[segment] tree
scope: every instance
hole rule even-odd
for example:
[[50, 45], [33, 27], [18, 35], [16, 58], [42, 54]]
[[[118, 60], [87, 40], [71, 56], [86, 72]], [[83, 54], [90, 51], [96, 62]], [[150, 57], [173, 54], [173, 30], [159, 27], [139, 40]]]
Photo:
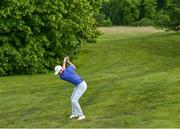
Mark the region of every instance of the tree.
[[138, 7], [140, 3], [139, 0], [111, 0], [110, 3], [110, 13], [111, 11], [110, 17], [113, 23], [113, 24], [118, 25], [130, 25], [134, 22], [139, 18], [139, 11]]
[[77, 0], [79, 1], [71, 0], [7, 0], [1, 0], [0, 5], [0, 70], [0, 75], [6, 75], [15, 73], [22, 74], [27, 74], [34, 73], [45, 72], [50, 69], [59, 62], [66, 54], [71, 54], [76, 53], [78, 48], [82, 45], [86, 43], [90, 43], [94, 42], [97, 35], [95, 24], [96, 24], [94, 17], [95, 14], [97, 14], [102, 0]]
[[171, 21], [170, 26], [178, 30], [180, 30], [180, 1], [178, 0], [173, 0], [172, 5], [170, 11], [171, 12], [170, 15], [171, 19], [172, 23]]
[[167, 27], [171, 27], [180, 28], [180, 1], [178, 0], [109, 0], [105, 0], [102, 5], [101, 14], [106, 14], [105, 15], [101, 15], [101, 17], [106, 17], [106, 20], [108, 17], [112, 21], [113, 25], [127, 25], [146, 26], [150, 26], [150, 25], [154, 26]]
[[112, 24], [112, 23], [109, 17], [110, 15], [109, 3], [110, 2], [106, 1], [103, 0], [102, 3], [101, 7], [99, 11], [99, 13], [96, 17], [95, 15], [95, 18], [97, 22], [97, 26], [111, 26]]
[[152, 20], [153, 18], [156, 14], [156, 10], [157, 6], [156, 0], [141, 0], [140, 3], [139, 9], [140, 11], [139, 19], [137, 20], [146, 19]]

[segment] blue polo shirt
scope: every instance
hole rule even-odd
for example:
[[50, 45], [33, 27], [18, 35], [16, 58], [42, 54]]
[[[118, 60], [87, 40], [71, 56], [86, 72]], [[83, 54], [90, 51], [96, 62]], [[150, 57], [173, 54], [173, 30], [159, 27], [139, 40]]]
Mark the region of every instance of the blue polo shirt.
[[77, 86], [78, 85], [84, 80], [75, 72], [75, 68], [71, 65], [69, 65], [69, 66], [65, 68], [63, 72], [60, 76], [61, 79], [71, 83]]

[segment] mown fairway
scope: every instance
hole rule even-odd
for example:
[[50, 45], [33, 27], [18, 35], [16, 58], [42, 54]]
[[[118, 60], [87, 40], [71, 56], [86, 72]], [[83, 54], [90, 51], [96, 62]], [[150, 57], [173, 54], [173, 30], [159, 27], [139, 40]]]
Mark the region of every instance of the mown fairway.
[[69, 98], [73, 89], [72, 85], [65, 82], [61, 81], [52, 73], [40, 75], [17, 76], [3, 77], [0, 78], [0, 127], [80, 127], [163, 127], [180, 127], [180, 32], [167, 32], [156, 30], [152, 28], [141, 28], [115, 27], [113, 28], [100, 28], [104, 33], [98, 40], [97, 44], [90, 44], [81, 48], [80, 53], [74, 63], [77, 64], [77, 71], [87, 82], [88, 86], [88, 90], [81, 100], [81, 104], [85, 114], [88, 118], [83, 121], [71, 120], [68, 119], [71, 110]]

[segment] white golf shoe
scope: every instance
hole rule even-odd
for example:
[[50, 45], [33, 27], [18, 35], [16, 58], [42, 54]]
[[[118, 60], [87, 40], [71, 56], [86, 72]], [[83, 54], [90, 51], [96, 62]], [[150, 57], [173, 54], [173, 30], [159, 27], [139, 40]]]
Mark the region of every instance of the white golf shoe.
[[78, 115], [74, 114], [73, 114], [69, 117], [70, 119], [78, 117]]
[[79, 116], [78, 120], [82, 120], [86, 118], [85, 115], [80, 115], [82, 116]]

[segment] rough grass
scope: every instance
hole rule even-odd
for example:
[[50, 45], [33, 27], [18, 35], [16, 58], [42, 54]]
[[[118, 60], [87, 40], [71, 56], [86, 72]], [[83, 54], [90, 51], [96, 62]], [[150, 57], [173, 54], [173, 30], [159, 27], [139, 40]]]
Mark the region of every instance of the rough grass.
[[135, 37], [144, 35], [153, 34], [151, 33], [166, 32], [163, 30], [157, 29], [153, 27], [133, 27], [119, 26], [116, 26], [112, 27], [101, 27], [97, 29], [102, 33], [102, 34], [101, 38], [100, 36], [98, 40], [107, 40], [120, 39], [124, 39], [129, 37], [133, 38], [131, 37]]
[[148, 27], [133, 27], [119, 26], [116, 26], [112, 27], [99, 27], [98, 30], [99, 30], [107, 35], [107, 34], [111, 33], [110, 34], [118, 33], [119, 35], [120, 33], [122, 34], [126, 33], [125, 34], [131, 33], [129, 34], [136, 33], [150, 33], [161, 32], [165, 32], [162, 30], [160, 30], [150, 26]]
[[179, 114], [180, 110], [180, 32], [165, 32], [157, 31], [156, 33], [152, 32], [135, 33], [134, 28], [123, 34], [119, 33], [119, 28], [114, 32], [116, 32], [110, 35], [120, 35], [118, 36], [111, 36], [107, 39], [102, 37], [108, 37], [106, 32], [100, 37], [97, 44], [91, 44], [87, 45], [82, 48], [77, 60], [73, 61], [77, 66], [77, 71], [88, 82], [88, 90], [81, 100], [81, 104], [88, 119], [79, 122], [75, 119], [69, 121], [68, 117], [70, 114], [70, 103], [69, 98], [74, 86], [59, 80], [51, 73], [43, 75], [21, 76], [0, 77], [0, 127], [50, 127], [54, 128], [59, 127], [74, 127], [78, 128], [87, 127], [105, 128], [110, 127], [135, 127], [133, 128], [142, 127], [165, 127], [163, 128], [172, 127], [170, 128], [180, 127], [180, 118]]

